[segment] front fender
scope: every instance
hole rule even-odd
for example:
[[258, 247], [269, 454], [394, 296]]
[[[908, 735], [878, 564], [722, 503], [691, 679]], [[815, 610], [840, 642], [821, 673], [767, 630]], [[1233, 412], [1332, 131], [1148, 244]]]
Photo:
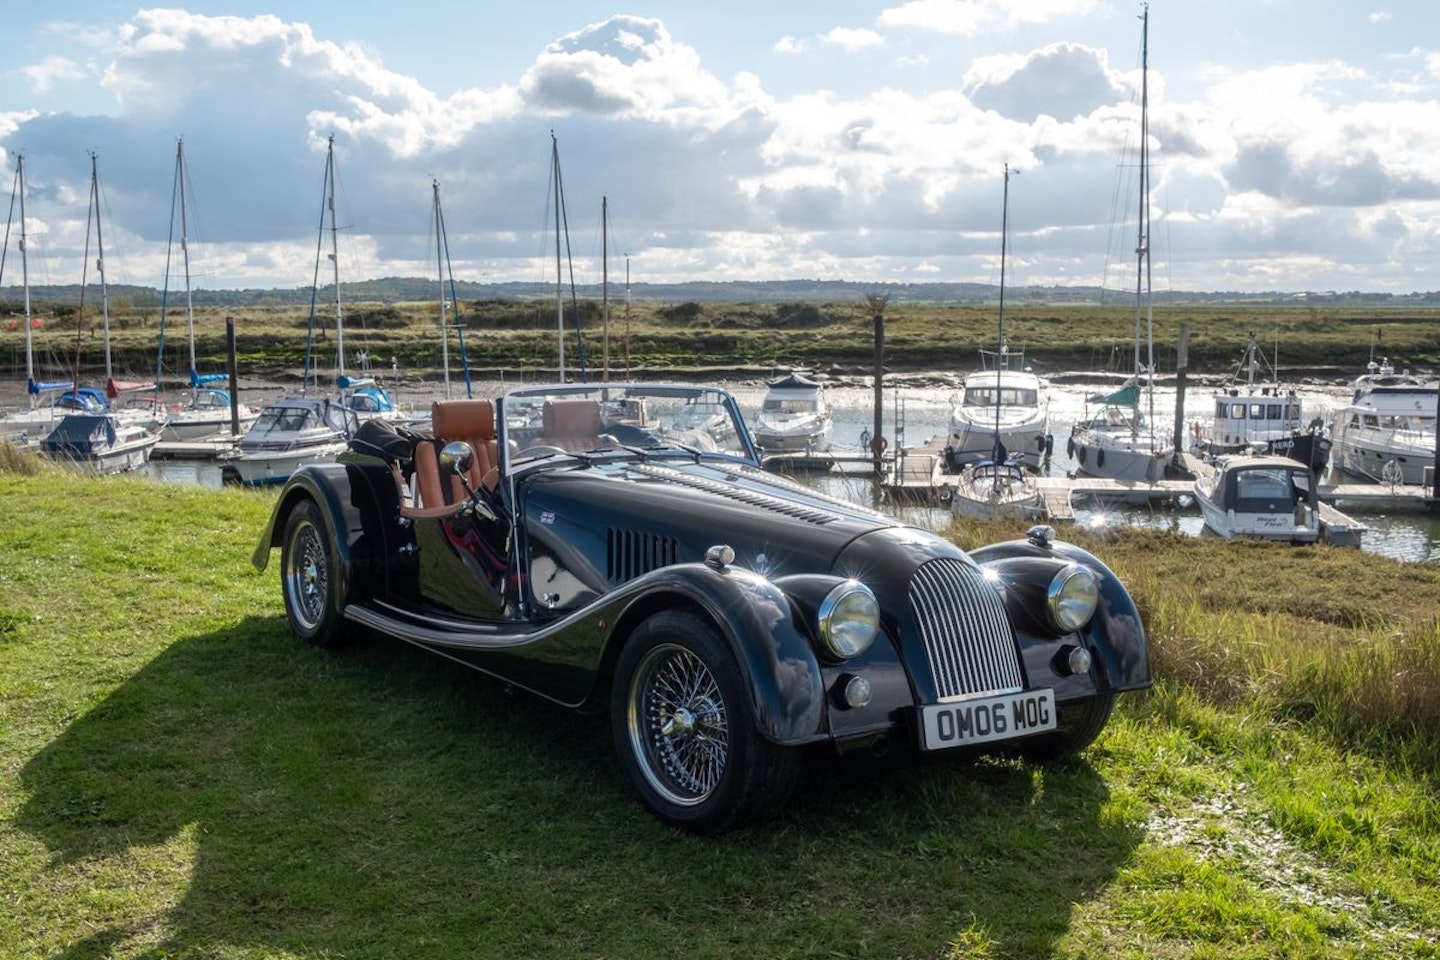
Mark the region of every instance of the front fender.
[[[732, 566], [717, 570], [704, 564], [674, 564], [645, 577], [641, 592], [630, 604], [614, 636], [622, 638], [649, 613], [682, 599], [702, 608], [713, 621], [733, 653], [746, 682], [758, 731], [764, 738], [781, 745], [798, 745], [825, 738], [825, 702], [821, 672], [812, 646], [786, 593], [773, 582], [751, 571]], [[610, 654], [618, 655], [618, 645]]]
[[1095, 615], [1080, 633], [1098, 661], [1107, 689], [1113, 692], [1148, 688], [1152, 683], [1148, 662], [1148, 650], [1143, 622], [1133, 599], [1119, 578], [1097, 557], [1077, 546], [1063, 541], [1048, 541], [1044, 546], [1031, 540], [1016, 540], [994, 544], [968, 551], [970, 556], [979, 564], [1013, 558], [1057, 558], [1088, 566], [1098, 575], [1100, 598]]
[[348, 468], [340, 464], [321, 464], [303, 467], [286, 482], [252, 556], [252, 564], [262, 573], [267, 567], [271, 551], [281, 545], [287, 518], [297, 503], [306, 498], [316, 503], [326, 528], [327, 537], [333, 549], [337, 572], [333, 585], [338, 592], [336, 609], [343, 609], [349, 585], [353, 583], [356, 563], [356, 545], [363, 533], [362, 512], [355, 504], [352, 487], [352, 477]]

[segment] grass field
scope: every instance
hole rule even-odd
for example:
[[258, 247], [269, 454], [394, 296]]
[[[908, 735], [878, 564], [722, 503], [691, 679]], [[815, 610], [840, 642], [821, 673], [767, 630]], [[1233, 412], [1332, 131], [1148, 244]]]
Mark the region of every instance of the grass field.
[[[247, 563], [272, 495], [76, 477], [9, 454], [0, 461], [0, 958], [38, 958], [875, 958], [1440, 957], [1440, 780], [1440, 571], [1346, 551], [1199, 540], [1146, 531], [1089, 544], [1132, 585], [1149, 628], [1158, 683], [1151, 694], [1127, 698], [1101, 740], [1080, 759], [1048, 768], [1008, 762], [904, 768], [867, 776], [817, 762], [781, 819], [711, 841], [665, 829], [631, 801], [600, 718], [571, 715], [409, 647], [372, 640], [338, 655], [306, 648], [287, 634], [274, 567], [261, 576]], [[962, 545], [1016, 533], [971, 524], [950, 531]]]

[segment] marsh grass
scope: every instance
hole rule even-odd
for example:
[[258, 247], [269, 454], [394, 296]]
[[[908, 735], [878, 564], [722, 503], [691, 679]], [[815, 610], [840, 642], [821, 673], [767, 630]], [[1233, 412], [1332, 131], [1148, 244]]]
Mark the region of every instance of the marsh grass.
[[[1433, 758], [1415, 743], [1437, 738], [1422, 714], [1387, 713], [1424, 690], [1435, 605], [1432, 571], [1353, 553], [1248, 548], [1135, 533], [1091, 545], [1135, 585], [1154, 643], [1157, 689], [1126, 699], [1105, 734], [1083, 758], [1043, 768], [1011, 761], [859, 771], [816, 760], [794, 801], [779, 818], [715, 841], [668, 831], [638, 809], [613, 761], [603, 718], [572, 715], [406, 646], [374, 641], [334, 654], [297, 645], [285, 628], [275, 576], [247, 565], [273, 496], [77, 476], [49, 467], [0, 473], [0, 957], [37, 958], [878, 957], [895, 958], [1439, 956], [1440, 823]], [[1350, 680], [1414, 668], [1407, 698], [1360, 691], [1376, 721], [1338, 724]], [[962, 544], [1020, 532], [956, 526]]]
[[[613, 306], [609, 325], [602, 324], [599, 302], [581, 300], [583, 339], [590, 366], [598, 370], [608, 334], [612, 370], [621, 370], [627, 350], [634, 368], [653, 374], [671, 369], [766, 371], [778, 364], [869, 371], [873, 366], [873, 322], [862, 297], [847, 302], [781, 303], [635, 301], [625, 322]], [[1194, 374], [1234, 374], [1252, 330], [1283, 370], [1352, 378], [1367, 360], [1369, 345], [1382, 335], [1385, 352], [1402, 366], [1440, 366], [1440, 329], [1434, 308], [1273, 307], [1217, 304], [1163, 307], [1156, 314], [1157, 370], [1174, 371], [1180, 326], [1189, 327], [1189, 370]], [[1132, 317], [1124, 305], [1016, 303], [1006, 305], [1007, 340], [1042, 369], [1129, 373]], [[885, 358], [890, 369], [967, 371], [976, 366], [978, 349], [992, 347], [996, 309], [990, 304], [931, 303], [896, 299], [886, 307]], [[300, 306], [251, 304], [196, 310], [197, 349], [202, 366], [222, 370], [225, 357], [225, 320], [234, 319], [241, 374], [279, 378], [296, 375], [304, 360], [309, 309]], [[553, 369], [555, 362], [555, 317], [553, 300], [463, 300], [451, 321], [464, 325], [471, 369], [520, 373]], [[407, 376], [433, 376], [442, 365], [437, 306], [424, 302], [369, 302], [346, 295], [346, 341], [352, 351], [364, 351], [387, 367], [392, 359]], [[112, 315], [112, 345], [122, 369], [153, 370], [157, 323], [153, 311], [128, 311]], [[37, 333], [36, 356], [57, 358], [56, 373], [68, 373], [77, 350], [74, 320], [56, 320]], [[315, 351], [322, 371], [333, 363], [333, 319], [320, 316]], [[80, 341], [80, 364], [89, 370], [103, 369], [103, 344], [94, 334]]]
[[28, 476], [33, 475], [40, 470], [40, 459], [35, 453], [22, 449], [14, 443], [8, 440], [0, 440], [0, 473], [9, 473]]

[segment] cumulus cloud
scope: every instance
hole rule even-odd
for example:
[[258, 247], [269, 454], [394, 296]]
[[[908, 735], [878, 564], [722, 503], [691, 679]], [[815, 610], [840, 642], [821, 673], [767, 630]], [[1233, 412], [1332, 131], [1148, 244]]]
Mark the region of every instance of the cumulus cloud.
[[[1026, 171], [1011, 193], [1013, 234], [1032, 282], [1097, 283], [1121, 148], [1138, 134], [1138, 72], [1115, 69], [1103, 49], [1065, 40], [950, 62], [951, 37], [1106, 13], [1098, 0], [1001, 3], [996, 0], [917, 0], [884, 10], [872, 30], [846, 28], [776, 41], [770, 53], [865, 65], [884, 79], [719, 75], [702, 54], [706, 37], [675, 38], [659, 19], [621, 15], [558, 34], [509, 77], [442, 97], [418, 79], [388, 69], [373, 49], [320, 36], [308, 25], [271, 16], [210, 17], [179, 10], [143, 10], [115, 30], [72, 34], [84, 52], [22, 67], [33, 82], [91, 86], [110, 101], [102, 116], [33, 110], [0, 114], [0, 144], [8, 159], [25, 146], [38, 232], [62, 258], [80, 258], [89, 149], [99, 150], [115, 232], [140, 282], [155, 282], [168, 231], [175, 139], [184, 136], [206, 286], [309, 285], [326, 141], [335, 136], [345, 278], [431, 271], [430, 180], [440, 179], [458, 276], [475, 280], [539, 279], [553, 255], [550, 134], [557, 136], [571, 229], [598, 222], [601, 196], [608, 198], [612, 229], [647, 280], [796, 277], [991, 279], [1003, 165]], [[1440, 60], [1416, 50], [1404, 86], [1341, 62], [1284, 63], [1242, 73], [1211, 67], [1184, 102], [1172, 102], [1163, 71], [1149, 74], [1157, 224], [1174, 240], [1178, 284], [1193, 285], [1215, 264], [1215, 286], [1243, 288], [1246, 269], [1267, 285], [1272, 262], [1317, 271], [1347, 244], [1384, 263], [1436, 256], [1440, 205]], [[796, 61], [761, 58], [770, 69], [793, 70]], [[882, 46], [892, 57], [847, 58]]]
[[24, 77], [31, 92], [35, 94], [45, 94], [50, 92], [57, 82], [80, 80], [87, 77], [86, 71], [69, 58], [57, 56], [49, 56], [39, 63], [20, 68], [18, 72]]
[[878, 33], [872, 30], [861, 28], [836, 27], [824, 34], [821, 39], [826, 44], [839, 47], [852, 53], [869, 48], [884, 45], [884, 38]]
[[1103, 106], [1125, 98], [1131, 88], [1109, 69], [1105, 52], [1074, 44], [1058, 43], [1028, 54], [983, 57], [976, 60], [965, 76], [965, 90], [977, 106], [995, 111], [1010, 118], [1028, 121], [1044, 114], [1064, 119], [1086, 115]]

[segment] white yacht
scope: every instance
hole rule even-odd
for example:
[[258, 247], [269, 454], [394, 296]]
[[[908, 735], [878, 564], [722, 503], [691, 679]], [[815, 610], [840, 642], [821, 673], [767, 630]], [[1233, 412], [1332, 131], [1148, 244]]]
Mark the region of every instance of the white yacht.
[[1440, 384], [1406, 372], [1397, 373], [1387, 359], [1370, 363], [1367, 373], [1354, 380], [1352, 401], [1335, 415], [1332, 430], [1331, 464], [1342, 472], [1369, 482], [1416, 485], [1425, 483], [1425, 470], [1436, 462], [1436, 428], [1437, 406], [1440, 402]]
[[791, 374], [768, 383], [753, 433], [755, 442], [765, 454], [786, 453], [812, 453], [829, 451], [833, 428], [831, 412], [821, 384], [798, 373]]
[[968, 464], [995, 459], [997, 437], [1002, 449], [1000, 460], [1019, 455], [1026, 467], [1037, 471], [1049, 453], [1052, 441], [1049, 425], [1046, 383], [1025, 366], [1024, 351], [1011, 351], [1003, 345], [999, 350], [981, 350], [982, 369], [965, 376], [962, 394], [952, 406], [945, 456], [948, 469], [958, 470]]
[[245, 434], [230, 456], [222, 460], [222, 473], [226, 480], [252, 486], [282, 483], [301, 466], [332, 461], [347, 448], [348, 440], [359, 426], [355, 415], [331, 399], [301, 396], [278, 399], [265, 406], [256, 421]]

